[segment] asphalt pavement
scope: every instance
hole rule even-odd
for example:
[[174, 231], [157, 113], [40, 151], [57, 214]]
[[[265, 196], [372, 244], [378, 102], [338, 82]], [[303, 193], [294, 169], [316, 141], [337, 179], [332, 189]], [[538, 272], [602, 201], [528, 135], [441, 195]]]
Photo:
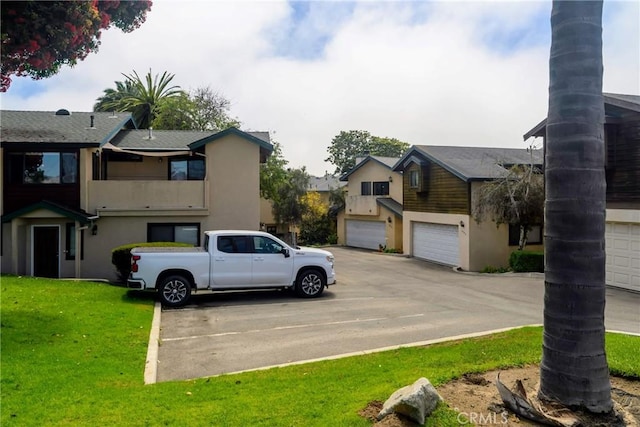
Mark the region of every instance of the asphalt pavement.
[[[195, 295], [188, 306], [178, 309], [157, 309], [152, 336], [145, 378], [147, 382], [191, 379], [365, 352], [394, 347], [421, 344], [451, 337], [521, 326], [542, 323], [544, 280], [542, 274], [479, 274], [455, 272], [449, 267], [439, 266], [416, 259], [333, 246], [338, 284], [329, 287], [319, 299], [301, 299], [286, 291], [266, 291], [202, 294]], [[605, 321], [607, 329], [640, 334], [640, 294], [608, 288]], [[161, 343], [154, 349], [153, 341]]]

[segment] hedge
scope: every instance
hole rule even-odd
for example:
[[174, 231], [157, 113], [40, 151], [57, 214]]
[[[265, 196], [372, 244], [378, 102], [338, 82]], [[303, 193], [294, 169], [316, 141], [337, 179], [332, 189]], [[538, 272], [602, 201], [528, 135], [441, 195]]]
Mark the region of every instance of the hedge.
[[510, 268], [515, 272], [544, 272], [544, 252], [538, 251], [515, 251], [510, 254], [509, 262]]
[[116, 268], [119, 280], [125, 283], [130, 273], [130, 268], [131, 264], [130, 253], [131, 249], [138, 247], [192, 247], [193, 245], [184, 243], [170, 242], [147, 242], [143, 243], [133, 243], [120, 246], [112, 249], [112, 253], [111, 262]]

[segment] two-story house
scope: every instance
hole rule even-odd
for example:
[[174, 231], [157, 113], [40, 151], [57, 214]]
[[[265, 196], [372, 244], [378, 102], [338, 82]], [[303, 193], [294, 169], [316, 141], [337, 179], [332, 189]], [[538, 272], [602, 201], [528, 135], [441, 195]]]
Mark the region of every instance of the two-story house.
[[[623, 288], [640, 292], [640, 96], [604, 93], [605, 120], [604, 129], [604, 139], [606, 150], [605, 168], [607, 185], [606, 194], [606, 227], [605, 231], [606, 249], [606, 285]], [[542, 137], [546, 148], [546, 118], [523, 136], [525, 140], [534, 137]]]
[[347, 181], [347, 191], [344, 210], [338, 214], [338, 243], [347, 246], [377, 250], [385, 248], [392, 249], [402, 252], [403, 248], [402, 234], [403, 235], [402, 175], [391, 170], [399, 158], [375, 156], [368, 155], [357, 159], [355, 166], [340, 177], [340, 181]]
[[0, 157], [3, 165], [0, 183], [2, 194], [2, 273], [50, 277], [116, 278], [111, 261], [111, 248], [128, 243], [163, 241], [178, 241], [199, 245], [202, 231], [210, 229], [258, 229], [260, 222], [259, 166], [273, 150], [267, 132], [244, 132], [233, 128], [220, 132], [165, 131], [137, 130], [129, 113], [72, 112], [61, 110], [56, 112], [26, 111], [1, 111]]
[[[472, 214], [474, 205], [477, 201], [478, 191], [485, 182], [505, 177], [509, 167], [516, 165], [542, 165], [542, 153], [538, 150], [495, 148], [415, 145], [411, 147], [395, 165], [392, 170], [403, 173], [403, 230], [404, 252], [415, 257], [446, 265], [456, 266], [468, 271], [479, 271], [486, 267], [507, 267], [510, 253], [517, 249], [519, 228], [503, 224], [498, 227], [494, 221], [476, 221]], [[541, 225], [537, 225], [529, 232], [527, 249], [541, 250], [542, 237]]]

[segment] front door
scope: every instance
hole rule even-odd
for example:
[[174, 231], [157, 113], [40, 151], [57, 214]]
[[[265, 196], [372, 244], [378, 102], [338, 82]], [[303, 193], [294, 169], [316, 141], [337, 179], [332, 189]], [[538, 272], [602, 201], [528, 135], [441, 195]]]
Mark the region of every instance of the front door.
[[59, 278], [59, 227], [55, 226], [33, 226], [33, 276], [42, 277]]

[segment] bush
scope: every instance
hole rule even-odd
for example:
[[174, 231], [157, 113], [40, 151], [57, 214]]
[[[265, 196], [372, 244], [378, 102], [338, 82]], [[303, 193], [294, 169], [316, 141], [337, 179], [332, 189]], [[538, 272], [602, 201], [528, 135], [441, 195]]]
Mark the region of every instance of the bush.
[[510, 256], [509, 261], [509, 265], [514, 272], [544, 272], [544, 253], [535, 251], [514, 251]]
[[170, 242], [148, 242], [144, 243], [135, 243], [123, 245], [112, 249], [112, 255], [111, 262], [116, 268], [119, 281], [125, 283], [130, 273], [130, 268], [131, 264], [130, 253], [131, 249], [138, 247], [188, 247], [193, 245], [184, 243]]
[[402, 251], [398, 249], [394, 248], [384, 248], [383, 252], [385, 253], [396, 254], [402, 254]]
[[495, 267], [488, 265], [483, 268], [480, 272], [483, 273], [491, 274], [498, 273], [505, 273], [511, 271], [507, 268], [503, 267]]

